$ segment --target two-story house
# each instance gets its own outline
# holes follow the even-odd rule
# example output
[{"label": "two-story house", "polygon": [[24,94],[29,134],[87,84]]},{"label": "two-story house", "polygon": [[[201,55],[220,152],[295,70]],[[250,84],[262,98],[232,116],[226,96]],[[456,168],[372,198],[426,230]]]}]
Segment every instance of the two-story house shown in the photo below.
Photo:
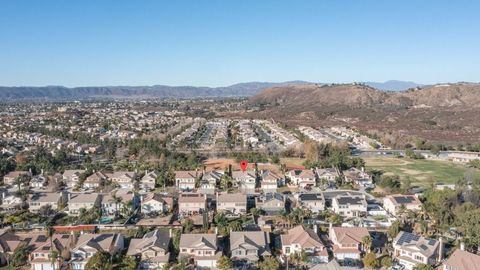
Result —
[{"label": "two-story house", "polygon": [[210,171],[203,173],[202,178],[200,182],[200,186],[199,189],[201,193],[208,194],[214,194],[217,186],[219,183],[221,179],[224,174],[224,172],[215,170],[211,171]]},{"label": "two-story house", "polygon": [[154,171],[146,171],[144,176],[141,178],[140,183],[140,188],[146,191],[150,191],[154,189],[155,189],[156,180],[158,177],[159,176],[158,172]]},{"label": "two-story house", "polygon": [[16,179],[22,175],[27,175],[31,177],[32,176],[31,172],[27,171],[13,171],[8,173],[3,177],[3,181],[4,185],[9,186],[14,186],[15,179]]},{"label": "two-story house", "polygon": [[230,232],[230,244],[231,258],[235,263],[236,261],[253,263],[257,261],[264,256],[271,256],[270,243],[270,237],[267,232],[259,231],[240,231],[236,232]]},{"label": "two-story house", "polygon": [[226,193],[217,193],[216,204],[217,202],[217,211],[220,212],[225,212],[235,214],[245,214],[247,211],[247,196],[244,194],[236,193],[232,194]]},{"label": "two-story house", "polygon": [[234,180],[235,184],[239,186],[242,191],[248,194],[256,192],[255,191],[255,190],[257,182],[257,177],[255,171],[233,171],[232,173],[232,177]]},{"label": "two-story house", "polygon": [[263,194],[255,198],[256,206],[256,208],[262,210],[268,215],[277,215],[286,210],[285,205],[286,200],[284,196],[282,194],[278,193],[266,193],[268,194]]},{"label": "two-story house", "polygon": [[316,176],[319,181],[324,188],[331,188],[336,186],[336,182],[339,177],[340,179],[340,174],[337,168],[316,168],[315,171]]},{"label": "two-story house", "polygon": [[303,225],[299,225],[289,230],[286,234],[282,234],[281,237],[282,255],[289,256],[294,253],[301,252],[305,252],[308,257],[310,261],[317,263],[328,262],[328,253],[327,249],[316,232],[313,230]]},{"label": "two-story house", "polygon": [[184,215],[192,215],[202,213],[204,212],[207,206],[207,199],[206,195],[197,193],[180,193],[178,199],[178,207],[179,213],[183,214]]},{"label": "two-story house", "polygon": [[39,243],[35,245],[35,249],[31,251],[30,258],[30,265],[32,266],[32,270],[57,270],[61,269],[61,265],[60,260],[52,260],[52,255],[54,251],[59,256],[68,261],[68,251],[72,242],[74,238],[71,234],[54,234],[51,242],[48,236],[43,235],[41,240],[39,236],[37,239]]},{"label": "two-story house", "polygon": [[195,265],[200,268],[211,268],[215,269],[217,265],[217,260],[222,256],[222,252],[218,249],[217,234],[182,234],[180,239],[179,250],[179,257],[186,257],[192,259]]},{"label": "two-story house", "polygon": [[137,207],[139,205],[139,201],[138,197],[136,193],[128,189],[120,189],[106,194],[102,194],[101,203],[102,216],[107,217],[112,217],[121,213],[128,211],[134,211]]},{"label": "two-story house", "polygon": [[164,195],[157,193],[148,193],[146,196],[141,199],[141,213],[145,215],[159,214],[162,213],[171,212],[173,209],[173,198],[168,196],[164,196]]},{"label": "two-story house", "polygon": [[80,209],[84,208],[86,210],[93,209],[91,208],[97,207],[101,208],[101,198],[100,194],[96,193],[79,193],[77,194],[69,194],[68,207],[68,214],[71,215],[77,215],[80,213]]},{"label": "two-story house", "polygon": [[367,188],[373,188],[373,179],[372,175],[369,174],[364,171],[364,168],[360,169],[358,169],[354,167],[351,168],[342,172],[344,176],[344,178],[347,183],[353,183],[359,186],[361,186]]},{"label": "two-story house", "polygon": [[444,261],[441,267],[437,268],[439,270],[480,270],[480,256],[466,251],[462,248],[461,248],[454,251],[446,261]]},{"label": "two-story house", "polygon": [[73,188],[76,186],[80,179],[80,176],[86,171],[84,170],[65,170],[62,176],[63,180],[67,186],[67,187],[72,188]]},{"label": "two-story house", "polygon": [[135,238],[131,239],[127,255],[134,256],[139,258],[139,265],[137,269],[141,270],[145,270],[162,269],[164,265],[168,263],[170,259],[170,252],[171,240],[172,236],[171,229],[169,232],[156,230],[144,234],[143,238]]},{"label": "two-story house", "polygon": [[35,192],[29,196],[28,202],[29,206],[29,211],[33,212],[34,213],[38,212],[41,208],[46,206],[49,205],[52,209],[57,210],[59,209],[59,205],[62,206],[66,206],[67,200],[67,194],[64,192],[55,193],[39,192]]},{"label": "two-story house", "polygon": [[389,195],[385,197],[383,201],[384,207],[384,209],[388,212],[393,215],[397,215],[402,211],[400,210],[420,211],[422,207],[422,203],[421,202],[417,197],[413,195],[408,195],[397,194],[393,195]]},{"label": "two-story house", "polygon": [[440,241],[433,239],[427,238],[414,234],[403,231],[401,231],[393,241],[393,247],[394,249],[393,258],[397,260],[399,264],[403,266],[408,270],[413,270],[418,265],[422,264],[435,265],[442,259],[443,251],[441,240]]},{"label": "two-story house", "polygon": [[278,187],[284,184],[284,177],[278,175],[268,170],[262,170],[260,174],[261,181],[260,184],[262,191],[266,193],[271,192],[276,192]]},{"label": "two-story house", "polygon": [[299,204],[302,208],[311,210],[314,213],[318,213],[325,210],[325,199],[322,193],[303,193],[298,195],[298,199],[297,199]]},{"label": "two-story house", "polygon": [[345,261],[360,260],[361,258],[361,253],[365,251],[362,243],[364,238],[370,235],[367,229],[363,227],[334,227],[330,226],[329,231],[329,239],[333,242],[333,247],[332,249],[334,256],[337,260]]},{"label": "two-story house", "polygon": [[71,258],[70,262],[71,269],[76,270],[84,270],[86,264],[91,257],[98,252],[102,251],[110,253],[112,256],[120,252],[124,249],[124,237],[120,234],[113,234],[109,233],[107,234],[84,234],[80,235],[75,246],[71,251]]},{"label": "two-story house", "polygon": [[316,178],[314,173],[310,170],[292,170],[287,173],[287,176],[290,180],[292,184],[296,185],[301,188],[305,188],[314,187],[316,184]]},{"label": "two-story house", "polygon": [[118,171],[111,174],[107,174],[108,179],[119,186],[120,188],[125,189],[133,189],[134,187],[134,182],[136,181],[137,177],[137,176],[135,172],[123,171]]},{"label": "two-story house", "polygon": [[94,172],[94,173],[86,178],[83,184],[83,187],[88,189],[92,189],[100,187],[108,178],[108,176],[102,172]]},{"label": "two-story house", "polygon": [[345,195],[338,195],[332,199],[332,210],[336,213],[344,217],[356,217],[365,216],[367,212],[367,208],[368,204],[364,196],[360,195],[347,194]]},{"label": "two-story house", "polygon": [[194,189],[195,189],[196,181],[197,177],[201,177],[200,176],[197,171],[175,171],[175,181],[177,189],[181,190],[182,191],[190,191]]}]

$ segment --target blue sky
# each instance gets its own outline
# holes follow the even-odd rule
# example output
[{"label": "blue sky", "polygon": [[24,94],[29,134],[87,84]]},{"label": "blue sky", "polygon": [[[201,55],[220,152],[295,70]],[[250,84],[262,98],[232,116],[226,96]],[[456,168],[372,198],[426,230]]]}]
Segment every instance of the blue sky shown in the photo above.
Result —
[{"label": "blue sky", "polygon": [[84,86],[99,85],[151,85],[155,84],[220,86],[249,81],[276,81],[303,80],[319,82],[384,81],[389,79],[408,80],[424,83],[466,81],[480,81],[480,1],[371,1],[367,0],[335,1],[230,0],[214,1],[188,1],[56,0],[0,0],[0,85],[14,86],[25,85],[39,86],[46,85]]}]

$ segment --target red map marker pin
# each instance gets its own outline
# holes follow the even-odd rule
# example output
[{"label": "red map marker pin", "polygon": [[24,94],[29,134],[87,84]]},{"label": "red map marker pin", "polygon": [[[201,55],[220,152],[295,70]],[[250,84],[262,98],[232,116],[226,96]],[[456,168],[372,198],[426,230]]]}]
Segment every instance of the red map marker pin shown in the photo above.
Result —
[{"label": "red map marker pin", "polygon": [[240,163],[240,167],[243,172],[245,172],[246,168],[247,170],[248,162],[245,160],[241,160]]}]

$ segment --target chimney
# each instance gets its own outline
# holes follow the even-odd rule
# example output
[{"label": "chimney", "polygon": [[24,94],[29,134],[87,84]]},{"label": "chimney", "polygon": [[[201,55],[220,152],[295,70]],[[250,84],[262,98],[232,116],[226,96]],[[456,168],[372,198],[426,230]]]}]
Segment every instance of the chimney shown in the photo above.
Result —
[{"label": "chimney", "polygon": [[316,224],[314,224],[314,229],[313,227],[315,234],[318,234],[318,225]]},{"label": "chimney", "polygon": [[218,235],[218,227],[215,227],[215,234]]},{"label": "chimney", "polygon": [[465,244],[466,243],[462,242],[460,244],[460,250],[464,251],[465,249]]},{"label": "chimney", "polygon": [[443,239],[444,238],[440,237],[439,242],[439,247],[438,260],[440,263],[443,259]]},{"label": "chimney", "polygon": [[333,225],[331,221],[329,224],[329,229],[330,231],[333,227]]},{"label": "chimney", "polygon": [[172,228],[170,228],[169,231],[169,237],[172,238]]},{"label": "chimney", "polygon": [[71,193],[68,193],[68,201],[72,200],[71,199]]}]

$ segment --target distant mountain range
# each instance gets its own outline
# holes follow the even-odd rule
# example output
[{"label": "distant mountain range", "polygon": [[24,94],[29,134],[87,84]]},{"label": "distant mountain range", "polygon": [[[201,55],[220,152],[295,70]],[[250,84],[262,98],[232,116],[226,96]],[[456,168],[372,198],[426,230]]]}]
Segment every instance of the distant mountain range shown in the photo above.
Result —
[{"label": "distant mountain range", "polygon": [[391,91],[401,91],[405,90],[419,87],[423,86],[422,84],[418,84],[414,82],[408,81],[388,80],[390,81],[382,82],[384,83],[376,82],[365,82],[363,83],[372,87],[380,90]]},{"label": "distant mountain range", "polygon": [[264,89],[276,86],[284,86],[292,84],[299,85],[308,83],[301,81],[294,81],[290,82],[275,83],[265,82],[254,82],[240,83],[225,87],[205,87],[183,86],[168,86],[164,85],[144,86],[115,86],[93,87],[81,87],[69,88],[61,86],[29,87],[0,87],[0,100],[8,101],[29,100],[51,100],[55,101],[64,100],[108,99],[131,99],[154,98],[197,98],[220,97],[247,97],[252,96]]},{"label": "distant mountain range", "polygon": [[[273,87],[293,85],[313,84],[305,81],[291,81],[287,82],[276,83],[268,82],[249,82],[236,84],[224,87],[206,87],[154,85],[155,86],[119,86],[79,87],[69,88],[61,86],[27,87],[29,86],[9,87],[0,87],[0,101],[15,101],[24,100],[51,101],[99,99],[132,99],[155,98],[197,98],[220,97],[250,97],[265,89]],[[384,83],[370,82],[363,83],[372,87],[383,90],[403,90],[418,86],[418,84],[412,82],[394,81],[388,81]]]}]

